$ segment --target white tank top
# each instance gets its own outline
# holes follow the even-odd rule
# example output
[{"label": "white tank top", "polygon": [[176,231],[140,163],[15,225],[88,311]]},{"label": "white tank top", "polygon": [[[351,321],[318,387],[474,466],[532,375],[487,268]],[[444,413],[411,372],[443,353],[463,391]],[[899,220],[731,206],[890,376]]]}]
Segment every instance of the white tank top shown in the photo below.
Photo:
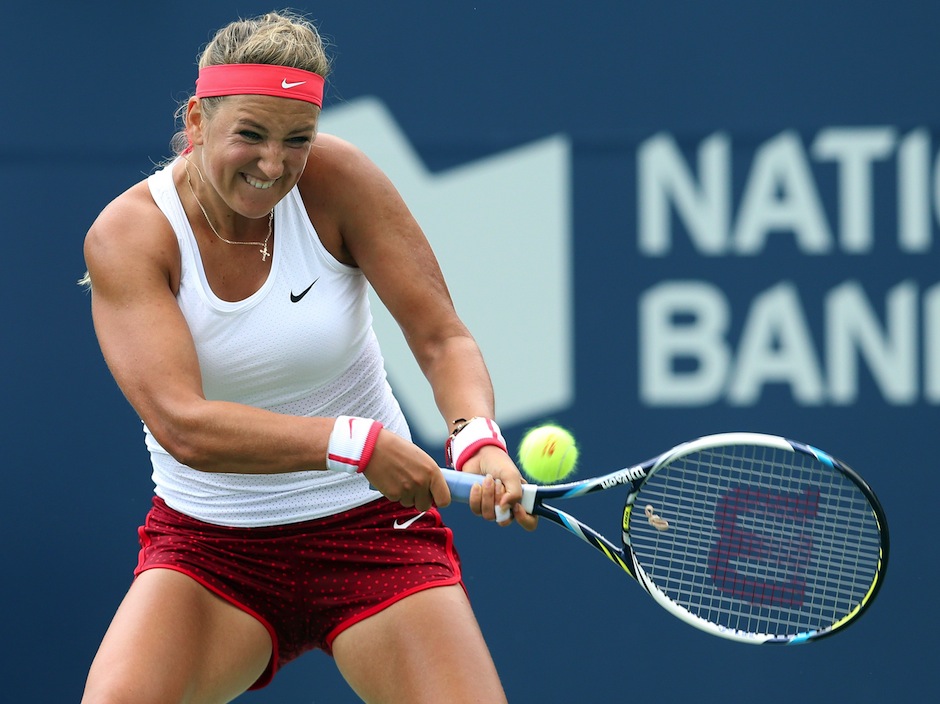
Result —
[{"label": "white tank top", "polygon": [[[198,246],[174,184],[171,164],[149,177],[148,184],[154,200],[175,230],[181,253],[180,287],[177,300],[195,341],[206,399],[247,404],[282,414],[330,417],[348,415],[375,418],[398,435],[411,439],[405,418],[387,382],[383,359],[373,330],[366,279],[358,269],[341,264],[326,251],[309,219],[296,186],[274,209],[275,235],[271,270],[260,290],[238,302],[223,301],[213,294],[208,284]],[[163,449],[145,425],[146,444],[150,453],[156,494],[175,510],[209,523],[241,527],[277,525],[319,518],[365,504],[379,496],[362,475],[325,471],[258,474],[203,472],[179,463]]]}]

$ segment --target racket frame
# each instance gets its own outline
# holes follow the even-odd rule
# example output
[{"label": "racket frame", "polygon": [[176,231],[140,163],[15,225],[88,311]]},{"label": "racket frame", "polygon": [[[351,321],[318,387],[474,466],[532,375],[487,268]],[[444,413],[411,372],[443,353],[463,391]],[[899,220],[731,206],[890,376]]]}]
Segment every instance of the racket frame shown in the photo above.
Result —
[{"label": "racket frame", "polygon": [[[521,504],[528,513],[546,518],[590,545],[627,573],[664,609],[687,624],[707,632],[733,641],[750,644],[801,644],[827,637],[855,621],[870,605],[883,583],[889,552],[889,535],[884,511],[872,489],[853,469],[818,448],[774,435],[749,432],[730,432],[704,436],[681,444],[645,462],[593,478],[554,485],[524,484]],[[632,548],[629,521],[637,498],[645,482],[659,470],[692,453],[735,445],[756,445],[808,455],[848,477],[864,495],[872,509],[880,534],[880,553],[875,577],[867,593],[857,606],[842,618],[825,628],[785,636],[743,631],[716,624],[689,611],[669,598],[655,583],[644,570]],[[546,500],[565,500],[614,488],[624,485],[628,490],[622,518],[622,548],[574,516],[549,504]],[[454,499],[467,502],[472,486],[483,481],[483,477],[443,469]]]}]

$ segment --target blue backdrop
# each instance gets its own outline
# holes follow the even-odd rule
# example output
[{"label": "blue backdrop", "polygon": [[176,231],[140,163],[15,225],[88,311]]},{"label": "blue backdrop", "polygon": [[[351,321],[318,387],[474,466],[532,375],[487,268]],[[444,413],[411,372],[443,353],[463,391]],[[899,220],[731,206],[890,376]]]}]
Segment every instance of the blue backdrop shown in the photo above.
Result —
[{"label": "blue backdrop", "polygon": [[[709,638],[669,617],[624,576],[552,525],[530,535],[477,522],[457,505],[445,513],[458,535],[471,596],[512,701],[718,701],[759,695],[765,701],[897,700],[939,692],[932,670],[939,611],[932,593],[940,572],[930,526],[940,482],[929,442],[940,418],[940,295],[936,244],[940,206],[940,98],[936,86],[940,4],[910,0],[574,2],[519,0],[356,2],[300,3],[335,44],[328,108],[371,95],[383,103],[431,173],[442,173],[555,134],[570,142],[573,395],[565,407],[543,408],[504,429],[513,444],[525,426],[549,416],[573,428],[582,446],[581,475],[610,471],[702,433],[742,429],[780,433],[818,445],[852,465],[872,483],[888,513],[894,543],[889,575],[877,602],[859,623],[837,637],[799,649],[752,648]],[[5,214],[2,288],[7,314],[2,354],[5,469],[1,505],[5,701],[76,701],[99,640],[129,582],[136,558],[136,529],[148,505],[151,487],[139,422],[111,380],[94,340],[87,298],[74,283],[83,271],[82,235],[103,206],[167,155],[175,107],[193,85],[195,55],[217,26],[273,8],[253,1],[52,3],[7,7],[0,55],[5,75],[0,153],[0,211]],[[244,696],[246,702],[354,702],[329,659],[315,652],[286,667],[271,688]],[[520,262],[508,304],[520,318],[540,302],[537,264]],[[600,529],[616,536],[618,499],[601,498],[586,508]],[[418,437],[437,455],[437,440]]]}]

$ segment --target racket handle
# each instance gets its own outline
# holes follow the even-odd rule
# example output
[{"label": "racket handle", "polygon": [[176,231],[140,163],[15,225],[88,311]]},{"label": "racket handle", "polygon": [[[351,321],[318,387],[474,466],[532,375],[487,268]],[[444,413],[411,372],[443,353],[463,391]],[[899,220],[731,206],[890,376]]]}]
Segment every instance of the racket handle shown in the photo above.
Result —
[{"label": "racket handle", "polygon": [[[470,494],[472,487],[483,482],[485,477],[480,475],[442,468],[441,470],[450,489],[452,499],[465,503],[469,502]],[[496,517],[498,522],[503,522],[511,517],[511,511],[501,506],[496,506]]]}]

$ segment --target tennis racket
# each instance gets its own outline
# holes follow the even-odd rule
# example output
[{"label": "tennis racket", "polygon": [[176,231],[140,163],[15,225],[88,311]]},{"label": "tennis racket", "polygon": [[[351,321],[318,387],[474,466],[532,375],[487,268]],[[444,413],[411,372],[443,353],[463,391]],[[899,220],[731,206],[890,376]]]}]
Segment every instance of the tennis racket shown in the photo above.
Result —
[{"label": "tennis racket", "polygon": [[[554,522],[592,546],[636,580],[666,610],[691,625],[718,636],[749,644],[796,644],[817,640],[846,628],[870,606],[883,581],[888,560],[889,538],[885,513],[872,490],[855,471],[819,449],[777,436],[753,433],[728,433],[703,437],[677,446],[646,462],[599,477],[553,486],[524,485],[522,504],[526,511]],[[544,502],[549,499],[569,499],[617,487],[627,487],[620,546],[567,513]],[[484,477],[443,469],[454,500],[468,501],[472,486]]]}]

